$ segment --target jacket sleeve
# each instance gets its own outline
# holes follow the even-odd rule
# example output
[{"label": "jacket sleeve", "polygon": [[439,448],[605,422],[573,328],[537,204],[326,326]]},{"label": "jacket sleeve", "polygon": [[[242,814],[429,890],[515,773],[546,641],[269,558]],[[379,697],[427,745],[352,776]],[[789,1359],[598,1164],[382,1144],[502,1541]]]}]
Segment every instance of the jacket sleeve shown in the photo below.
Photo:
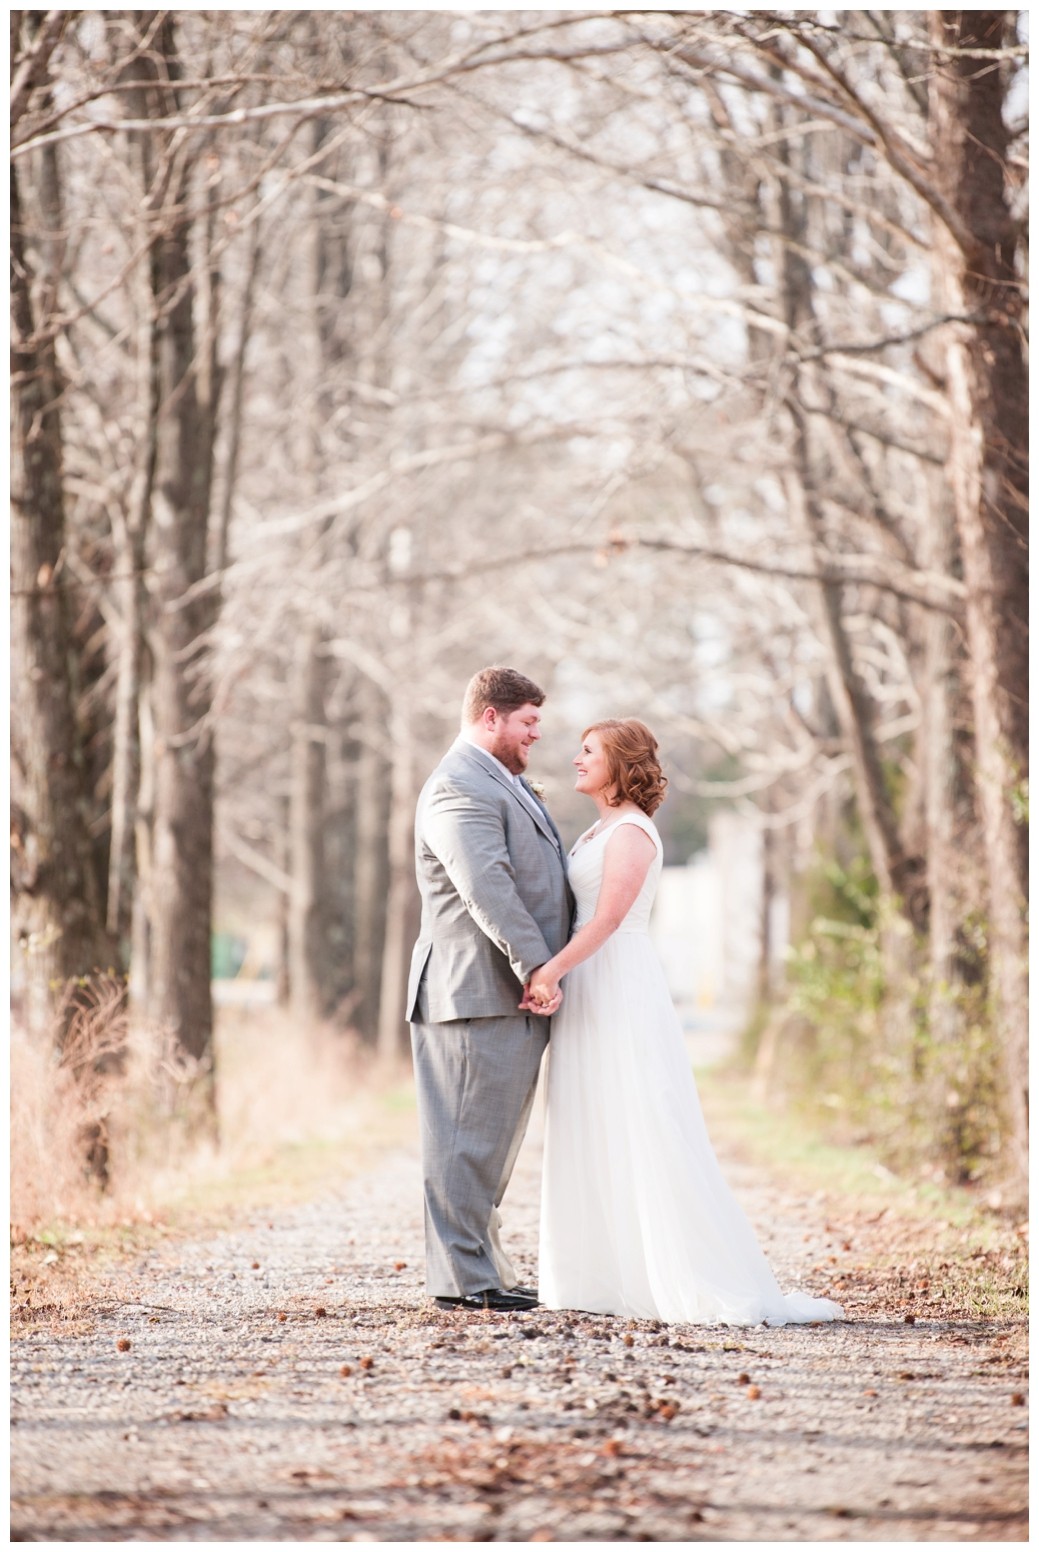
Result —
[{"label": "jacket sleeve", "polygon": [[422,839],[442,865],[460,899],[478,927],[507,958],[520,984],[524,985],[535,969],[552,957],[542,933],[517,892],[514,869],[506,843],[504,827],[500,812],[492,801],[456,786],[443,786],[429,794],[422,818]]}]

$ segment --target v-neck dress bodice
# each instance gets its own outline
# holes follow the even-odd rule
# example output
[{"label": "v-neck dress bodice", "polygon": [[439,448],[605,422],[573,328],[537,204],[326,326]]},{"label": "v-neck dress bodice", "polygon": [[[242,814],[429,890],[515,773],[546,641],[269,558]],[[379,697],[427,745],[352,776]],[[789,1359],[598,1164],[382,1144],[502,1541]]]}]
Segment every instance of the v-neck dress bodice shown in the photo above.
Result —
[{"label": "v-neck dress bodice", "polygon": [[650,819],[641,815],[626,815],[610,822],[594,834],[582,836],[569,853],[567,865],[568,876],[576,904],[574,930],[585,924],[594,914],[602,881],[606,849],[609,840],[620,826],[626,824],[636,825],[649,835],[655,845],[655,855],[640,891],[618,931],[648,933],[652,908],[662,868],[662,846],[655,827]]}]

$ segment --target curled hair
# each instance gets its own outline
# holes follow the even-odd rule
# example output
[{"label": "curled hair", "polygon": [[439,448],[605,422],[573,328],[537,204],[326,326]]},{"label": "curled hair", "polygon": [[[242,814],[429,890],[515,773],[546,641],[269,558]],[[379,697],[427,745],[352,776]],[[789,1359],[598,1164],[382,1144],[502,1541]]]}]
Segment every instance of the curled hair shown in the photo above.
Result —
[{"label": "curled hair", "polygon": [[463,703],[463,722],[471,725],[480,720],[487,707],[492,707],[499,713],[506,716],[527,704],[540,706],[545,699],[544,691],[531,680],[514,669],[500,666],[492,666],[483,669],[473,676],[467,687]]},{"label": "curled hair", "polygon": [[650,817],[663,801],[668,780],[664,775],[657,755],[658,743],[649,728],[637,719],[607,719],[589,726],[581,737],[593,732],[600,736],[614,794],[609,800],[612,807],[630,800]]}]

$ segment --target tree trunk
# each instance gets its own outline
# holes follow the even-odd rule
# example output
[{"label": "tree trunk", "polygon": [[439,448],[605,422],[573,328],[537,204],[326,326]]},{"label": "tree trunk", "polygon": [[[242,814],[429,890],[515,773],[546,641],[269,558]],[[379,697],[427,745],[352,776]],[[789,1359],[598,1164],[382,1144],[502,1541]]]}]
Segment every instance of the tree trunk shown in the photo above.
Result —
[{"label": "tree trunk", "polygon": [[391,737],[390,810],[388,843],[389,865],[385,933],[379,1006],[378,1041],[379,1056],[388,1066],[397,1062],[405,1052],[407,1029],[404,1004],[411,950],[418,928],[418,899],[414,873],[414,756],[412,746],[412,719],[402,693],[394,699],[391,714]]},{"label": "tree trunk", "polygon": [[108,876],[107,926],[119,948],[123,964],[130,962],[133,902],[136,883],[135,841],[140,770],[139,713],[143,619],[143,606],[138,545],[127,531],[116,551],[116,567],[128,571],[116,584],[119,613],[115,650],[117,661],[114,719],[112,734],[112,770],[111,829]]},{"label": "tree trunk", "polygon": [[[141,320],[137,330],[137,391],[141,412],[137,435],[137,458],[125,512],[115,505],[112,516],[116,607],[119,614],[113,653],[116,664],[115,706],[112,739],[112,796],[107,908],[108,928],[129,957],[133,954],[135,893],[137,888],[138,801],[141,778],[140,702],[142,694],[146,598],[144,584],[147,533],[154,484],[160,397],[157,320],[154,316],[154,299],[158,289],[154,253],[150,253],[136,302]],[[150,199],[155,163],[151,136],[128,135],[125,153],[139,179],[142,205]],[[148,89],[129,83],[136,73],[134,66],[125,65],[120,76],[129,87],[125,97],[128,113],[137,118],[147,117],[149,109]],[[136,967],[143,977],[148,967],[143,959]]]},{"label": "tree trunk", "polygon": [[[881,889],[919,927],[925,911],[912,860],[905,856],[874,733],[872,703],[856,669],[845,625],[843,588],[837,582],[818,583],[818,608],[821,619],[820,635],[829,650],[828,688],[851,756],[857,803],[873,869]],[[776,195],[779,238],[775,244],[784,320],[794,344],[799,331],[805,331],[818,344],[812,296],[812,274],[801,252],[807,240],[803,203],[795,197],[786,179],[780,179]],[[792,429],[791,458],[786,484],[793,520],[823,567],[829,559],[829,547],[816,493],[808,419],[802,407],[802,396],[811,379],[795,359],[787,407]],[[790,152],[785,147],[776,154],[789,161]]]},{"label": "tree trunk", "polygon": [[1028,1128],[1027,1017],[1027,836],[1020,812],[1028,773],[1027,726],[1028,693],[1027,372],[1023,356],[1021,287],[1015,264],[1017,231],[1005,190],[1007,134],[1003,119],[1003,81],[998,64],[979,59],[977,51],[1002,47],[1007,12],[931,12],[933,43],[965,53],[938,56],[932,78],[935,173],[943,194],[973,238],[968,253],[943,225],[937,230],[936,265],[947,309],[973,321],[947,326],[946,362],[951,418],[949,473],[967,589],[967,634],[973,703],[977,787],[988,879],[990,970],[1007,1102],[1011,1165],[1023,1182],[1026,1165]]},{"label": "tree trunk", "polygon": [[[40,338],[33,296],[33,276],[17,172],[11,167],[12,442],[11,469],[12,518],[12,925],[23,954],[26,1024],[37,1035],[54,1034],[56,1016],[69,983],[109,969],[115,962],[114,947],[101,922],[101,896],[89,828],[91,797],[76,711],[76,653],[71,634],[63,569],[66,545],[62,431],[59,402],[62,387],[53,340]],[[56,1026],[60,1044],[67,1023]]]},{"label": "tree trunk", "polygon": [[143,581],[148,523],[152,500],[159,405],[157,334],[151,316],[141,331],[140,396],[144,409],[140,454],[126,514],[115,512],[113,528],[118,624],[115,646],[117,664],[112,752],[112,809],[107,911],[108,929],[129,954],[137,873],[138,803],[141,777],[140,706],[142,691],[146,598]]},{"label": "tree trunk", "polygon": [[386,793],[392,777],[381,747],[389,707],[385,696],[367,677],[359,676],[357,688],[360,738],[358,746],[354,841],[354,930],[353,985],[358,998],[355,1021],[364,1042],[376,1045],[380,1023],[380,1001],[389,887],[387,859],[387,816]]},{"label": "tree trunk", "polygon": [[[211,700],[208,672],[201,656],[204,633],[213,625],[213,595],[189,592],[206,577],[217,385],[205,373],[204,351],[198,357],[194,315],[196,287],[184,204],[190,191],[182,147],[164,145],[168,176],[153,251],[159,396],[151,534],[154,609],[151,627],[154,805],[151,835],[150,942],[146,1008],[150,1018],[171,1031],[181,1050],[200,1064],[209,1126],[216,1112],[212,1051],[211,940],[213,861],[214,744],[209,719]],[[173,19],[167,16],[159,25],[156,49],[171,77],[176,75],[177,57]],[[169,84],[157,88],[151,98],[157,109],[176,107],[176,94]]]},{"label": "tree trunk", "polygon": [[[961,716],[963,658],[955,622],[942,611],[929,611],[924,624],[924,659],[921,692],[920,762],[923,767],[929,916],[928,1034],[930,1059],[926,1095],[935,1133],[936,1151],[959,1173],[964,1153],[962,1132],[967,1093],[962,1074],[966,1063],[964,989],[961,949],[963,925],[970,906],[967,882],[970,859],[963,856],[965,837],[961,816],[966,800],[966,781],[956,728]],[[953,576],[956,569],[955,523],[951,505],[943,493],[930,507],[925,563],[930,570]]]},{"label": "tree trunk", "polygon": [[293,888],[289,908],[289,973],[290,1005],[294,1017],[305,1025],[313,1024],[324,1012],[325,961],[320,913],[325,778],[322,662],[319,653],[320,636],[316,626],[305,631],[297,644],[293,691],[295,714],[292,731],[289,834]]},{"label": "tree trunk", "polygon": [[761,828],[761,890],[759,904],[759,933],[756,1000],[759,1009],[768,1005],[772,991],[773,933],[773,912],[776,895],[776,831],[768,822],[773,805],[767,795],[762,805],[764,822]]},{"label": "tree trunk", "polygon": [[[883,895],[895,901],[915,926],[920,927],[926,916],[925,900],[917,879],[915,861],[905,855],[873,728],[873,707],[855,666],[844,620],[843,591],[839,583],[819,582],[817,591],[820,634],[829,651],[827,684],[841,732],[851,755],[857,805],[872,865]],[[804,420],[795,404],[789,407],[794,429],[792,466],[785,481],[792,515],[822,564],[829,558],[811,488],[811,472]]]},{"label": "tree trunk", "polygon": [[[279,890],[277,895],[276,918],[276,944],[275,999],[279,1007],[289,1009],[291,1000],[290,940],[291,894],[286,890]],[[278,842],[277,859],[279,867],[286,875],[290,875],[291,861],[291,840],[290,833],[291,805],[289,799],[282,797],[277,803],[278,827]]]}]

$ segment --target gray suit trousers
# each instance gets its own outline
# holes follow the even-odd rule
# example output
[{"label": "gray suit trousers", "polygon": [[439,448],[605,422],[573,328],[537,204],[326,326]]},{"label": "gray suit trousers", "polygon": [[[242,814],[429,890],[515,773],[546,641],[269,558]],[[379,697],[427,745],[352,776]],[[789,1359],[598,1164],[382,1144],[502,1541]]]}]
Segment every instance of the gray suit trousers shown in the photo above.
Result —
[{"label": "gray suit trousers", "polygon": [[419,996],[411,1029],[422,1145],[427,1288],[433,1296],[457,1296],[490,1288],[515,1286],[518,1276],[499,1243],[500,1207],[529,1120],[542,1056],[548,1040],[548,1021],[532,1015],[478,1018],[428,1023],[424,986]]}]

